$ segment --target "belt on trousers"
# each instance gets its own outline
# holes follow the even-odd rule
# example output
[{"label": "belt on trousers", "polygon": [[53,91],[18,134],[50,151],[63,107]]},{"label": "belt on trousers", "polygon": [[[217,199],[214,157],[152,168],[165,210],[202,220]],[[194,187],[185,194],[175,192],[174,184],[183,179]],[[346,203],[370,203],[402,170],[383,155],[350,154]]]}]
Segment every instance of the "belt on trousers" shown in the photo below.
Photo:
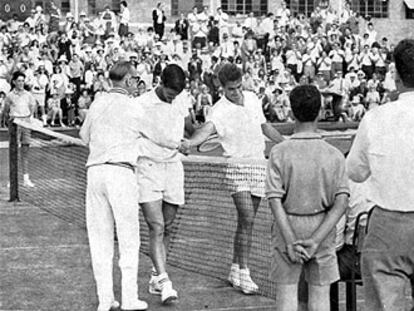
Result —
[{"label": "belt on trousers", "polygon": [[132,170],[135,174],[135,166],[130,163],[126,162],[103,162],[105,163],[95,164],[90,166],[90,167],[94,166],[103,165],[109,165],[121,167],[126,168]]}]

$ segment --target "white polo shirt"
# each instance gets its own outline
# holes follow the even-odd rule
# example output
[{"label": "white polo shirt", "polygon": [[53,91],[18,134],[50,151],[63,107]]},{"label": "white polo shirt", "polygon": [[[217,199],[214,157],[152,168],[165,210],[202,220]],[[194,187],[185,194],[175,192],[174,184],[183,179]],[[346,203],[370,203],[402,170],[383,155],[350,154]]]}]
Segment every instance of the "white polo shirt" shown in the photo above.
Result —
[{"label": "white polo shirt", "polygon": [[261,102],[255,94],[247,91],[243,91],[244,101],[244,106],[237,105],[231,102],[224,96],[214,105],[211,112],[207,117],[207,122],[212,122],[215,127],[224,151],[224,156],[240,158],[245,158],[264,159],[265,139],[260,125],[266,122],[262,109]]},{"label": "white polo shirt", "polygon": [[184,135],[185,117],[189,116],[189,99],[184,92],[179,94],[171,104],[163,101],[159,98],[154,89],[135,99],[135,104],[140,106],[145,110],[146,127],[142,129],[143,133],[147,138],[143,140],[142,149],[142,157],[151,159],[156,162],[175,162],[180,161],[181,157],[177,149]]}]

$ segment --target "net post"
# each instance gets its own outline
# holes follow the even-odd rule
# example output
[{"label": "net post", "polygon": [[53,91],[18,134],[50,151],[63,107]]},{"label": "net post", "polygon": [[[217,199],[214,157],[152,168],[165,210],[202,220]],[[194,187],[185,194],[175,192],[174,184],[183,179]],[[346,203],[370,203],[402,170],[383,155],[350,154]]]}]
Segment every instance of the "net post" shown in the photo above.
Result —
[{"label": "net post", "polygon": [[9,175],[10,193],[10,197],[9,201],[14,202],[19,201],[18,188],[18,134],[17,125],[11,119],[9,122]]}]

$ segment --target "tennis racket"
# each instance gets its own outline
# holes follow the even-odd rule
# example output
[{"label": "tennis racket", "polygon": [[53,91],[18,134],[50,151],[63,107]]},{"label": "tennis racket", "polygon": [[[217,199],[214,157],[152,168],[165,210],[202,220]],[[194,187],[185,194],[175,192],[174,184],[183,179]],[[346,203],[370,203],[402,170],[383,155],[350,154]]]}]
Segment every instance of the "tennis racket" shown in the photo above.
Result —
[{"label": "tennis racket", "polygon": [[198,146],[197,151],[201,153],[205,153],[213,151],[217,149],[221,148],[221,144],[219,140],[218,135],[211,135],[206,141]]}]

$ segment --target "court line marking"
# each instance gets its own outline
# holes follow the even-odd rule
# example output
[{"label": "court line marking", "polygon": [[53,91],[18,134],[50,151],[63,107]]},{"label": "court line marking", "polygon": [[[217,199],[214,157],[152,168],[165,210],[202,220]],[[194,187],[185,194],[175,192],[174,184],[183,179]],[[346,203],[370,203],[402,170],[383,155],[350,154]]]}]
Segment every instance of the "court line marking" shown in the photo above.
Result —
[{"label": "court line marking", "polygon": [[203,311],[207,310],[212,311],[222,311],[241,310],[257,310],[258,308],[263,309],[274,309],[276,306],[276,304],[272,304],[274,305],[261,306],[257,306],[237,307],[229,307],[210,309],[211,308],[206,309],[202,309],[194,310],[192,311]]},{"label": "court line marking", "polygon": [[[30,246],[12,247],[8,247],[0,248],[0,250],[5,251],[23,250],[42,249],[50,249],[69,248],[87,248],[90,246],[87,244],[72,244],[68,245],[62,245],[42,246]],[[4,311],[2,310],[0,309],[0,311]]]},{"label": "court line marking", "polygon": [[[209,309],[211,308],[206,309],[202,309],[192,310],[195,311],[203,311],[207,310],[212,311],[223,311],[242,310],[248,310],[265,309],[263,310],[270,309],[274,309],[276,306],[276,304],[272,304],[274,305],[257,306],[237,307],[229,307],[219,308]],[[357,299],[357,303],[362,303],[365,301],[362,299]],[[341,306],[341,304],[345,304],[346,300],[342,300],[338,302]]]}]

